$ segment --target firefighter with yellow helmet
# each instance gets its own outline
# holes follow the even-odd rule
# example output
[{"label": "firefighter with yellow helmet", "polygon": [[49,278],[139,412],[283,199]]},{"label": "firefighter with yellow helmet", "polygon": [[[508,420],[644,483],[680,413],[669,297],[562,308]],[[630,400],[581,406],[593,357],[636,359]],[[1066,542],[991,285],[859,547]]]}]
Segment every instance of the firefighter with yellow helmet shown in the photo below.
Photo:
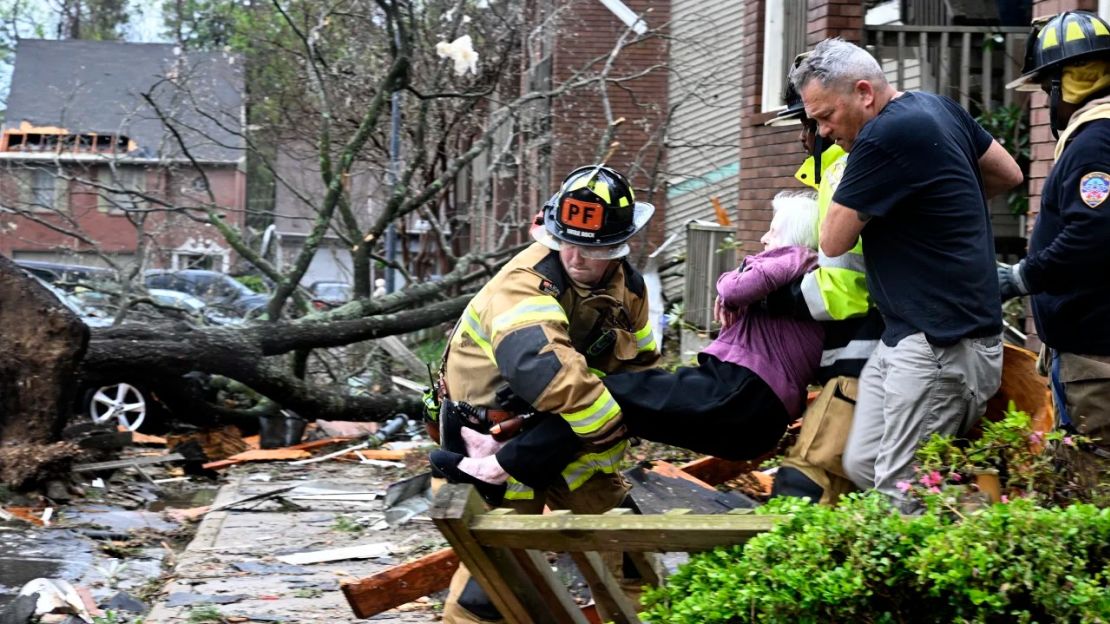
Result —
[{"label": "firefighter with yellow helmet", "polygon": [[[479,492],[494,505],[502,502],[522,513],[541,513],[544,506],[581,513],[602,513],[623,504],[629,488],[619,471],[627,443],[620,407],[599,379],[601,374],[652,367],[660,356],[649,322],[647,294],[642,276],[627,262],[628,240],[646,225],[655,210],[651,204],[635,201],[633,189],[624,175],[601,164],[574,169],[543,208],[542,221],[531,231],[536,242],[512,259],[471,299],[449,341],[443,369],[439,421],[442,450],[431,453],[432,465],[451,481],[477,483],[468,460],[497,451],[499,445],[485,433],[521,416],[528,427],[568,426],[584,441],[584,449],[569,462],[545,458],[543,445],[510,445],[495,454],[500,465],[516,476],[534,473],[550,480],[549,462],[567,465],[557,480],[535,488],[510,477],[503,485],[479,485]],[[500,615],[463,567],[453,580],[444,612],[444,622],[499,621]],[[534,441],[544,436],[528,435]]]},{"label": "firefighter with yellow helmet", "polygon": [[1045,181],[1038,217],[1029,240],[1027,256],[1014,266],[999,266],[999,279],[1003,301],[1022,295],[1032,295],[1032,309],[1038,335],[1048,350],[1053,392],[1061,425],[1095,439],[1076,459],[1088,486],[1110,470],[1110,288],[1110,149],[1110,24],[1090,12],[1064,12],[1045,20],[1037,20],[1029,38],[1022,75],[1007,87],[1022,90],[1043,90],[1048,96],[1050,127],[1057,140],[1054,165]]}]

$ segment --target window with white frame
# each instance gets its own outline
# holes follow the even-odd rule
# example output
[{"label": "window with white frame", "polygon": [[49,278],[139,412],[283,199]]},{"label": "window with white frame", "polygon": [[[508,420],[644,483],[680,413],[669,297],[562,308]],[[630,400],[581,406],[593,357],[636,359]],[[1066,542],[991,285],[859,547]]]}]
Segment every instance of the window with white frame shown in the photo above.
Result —
[{"label": "window with white frame", "polygon": [[795,57],[806,50],[806,36],[808,4],[807,0],[765,0],[764,32],[762,82],[762,112],[768,112],[784,108],[783,94],[788,74]]},{"label": "window with white frame", "polygon": [[145,168],[133,166],[102,167],[98,180],[101,186],[98,190],[98,209],[103,212],[119,214],[129,210],[140,210],[146,208],[146,202],[142,196],[146,191],[146,178],[147,172]]}]

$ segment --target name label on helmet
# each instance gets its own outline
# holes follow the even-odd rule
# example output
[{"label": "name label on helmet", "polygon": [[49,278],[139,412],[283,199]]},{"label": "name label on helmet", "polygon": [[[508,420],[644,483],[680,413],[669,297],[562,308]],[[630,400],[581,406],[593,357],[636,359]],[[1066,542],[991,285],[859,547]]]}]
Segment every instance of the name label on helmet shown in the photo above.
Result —
[{"label": "name label on helmet", "polygon": [[600,230],[603,224],[604,208],[600,203],[582,201],[568,197],[562,202],[560,220],[567,226],[582,230],[593,231]]}]

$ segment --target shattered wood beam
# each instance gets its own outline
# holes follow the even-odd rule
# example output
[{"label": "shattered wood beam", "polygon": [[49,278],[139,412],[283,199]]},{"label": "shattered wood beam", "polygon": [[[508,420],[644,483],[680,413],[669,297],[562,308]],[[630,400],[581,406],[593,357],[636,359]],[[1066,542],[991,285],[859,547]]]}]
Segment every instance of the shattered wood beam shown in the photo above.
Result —
[{"label": "shattered wood beam", "polygon": [[444,548],[422,558],[390,568],[378,574],[357,581],[342,584],[341,589],[357,618],[367,618],[446,588],[459,564],[459,559],[452,548]]}]

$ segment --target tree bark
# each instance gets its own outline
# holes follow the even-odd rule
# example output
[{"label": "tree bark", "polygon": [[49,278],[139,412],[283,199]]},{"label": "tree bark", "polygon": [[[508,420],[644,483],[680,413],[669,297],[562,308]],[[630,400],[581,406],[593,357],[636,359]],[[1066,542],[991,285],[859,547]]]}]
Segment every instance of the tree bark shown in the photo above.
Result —
[{"label": "tree bark", "polygon": [[119,373],[121,378],[174,379],[193,371],[219,375],[239,381],[285,408],[291,409],[310,421],[318,418],[356,421],[381,420],[402,412],[415,416],[420,410],[419,396],[393,393],[367,396],[352,396],[327,388],[321,388],[294,376],[280,356],[297,349],[331,347],[405,333],[456,319],[462,312],[470,296],[462,296],[417,309],[359,319],[326,321],[300,320],[225,327],[195,327],[186,325],[159,327],[145,325],[95,329],[81,368],[102,377]]}]

